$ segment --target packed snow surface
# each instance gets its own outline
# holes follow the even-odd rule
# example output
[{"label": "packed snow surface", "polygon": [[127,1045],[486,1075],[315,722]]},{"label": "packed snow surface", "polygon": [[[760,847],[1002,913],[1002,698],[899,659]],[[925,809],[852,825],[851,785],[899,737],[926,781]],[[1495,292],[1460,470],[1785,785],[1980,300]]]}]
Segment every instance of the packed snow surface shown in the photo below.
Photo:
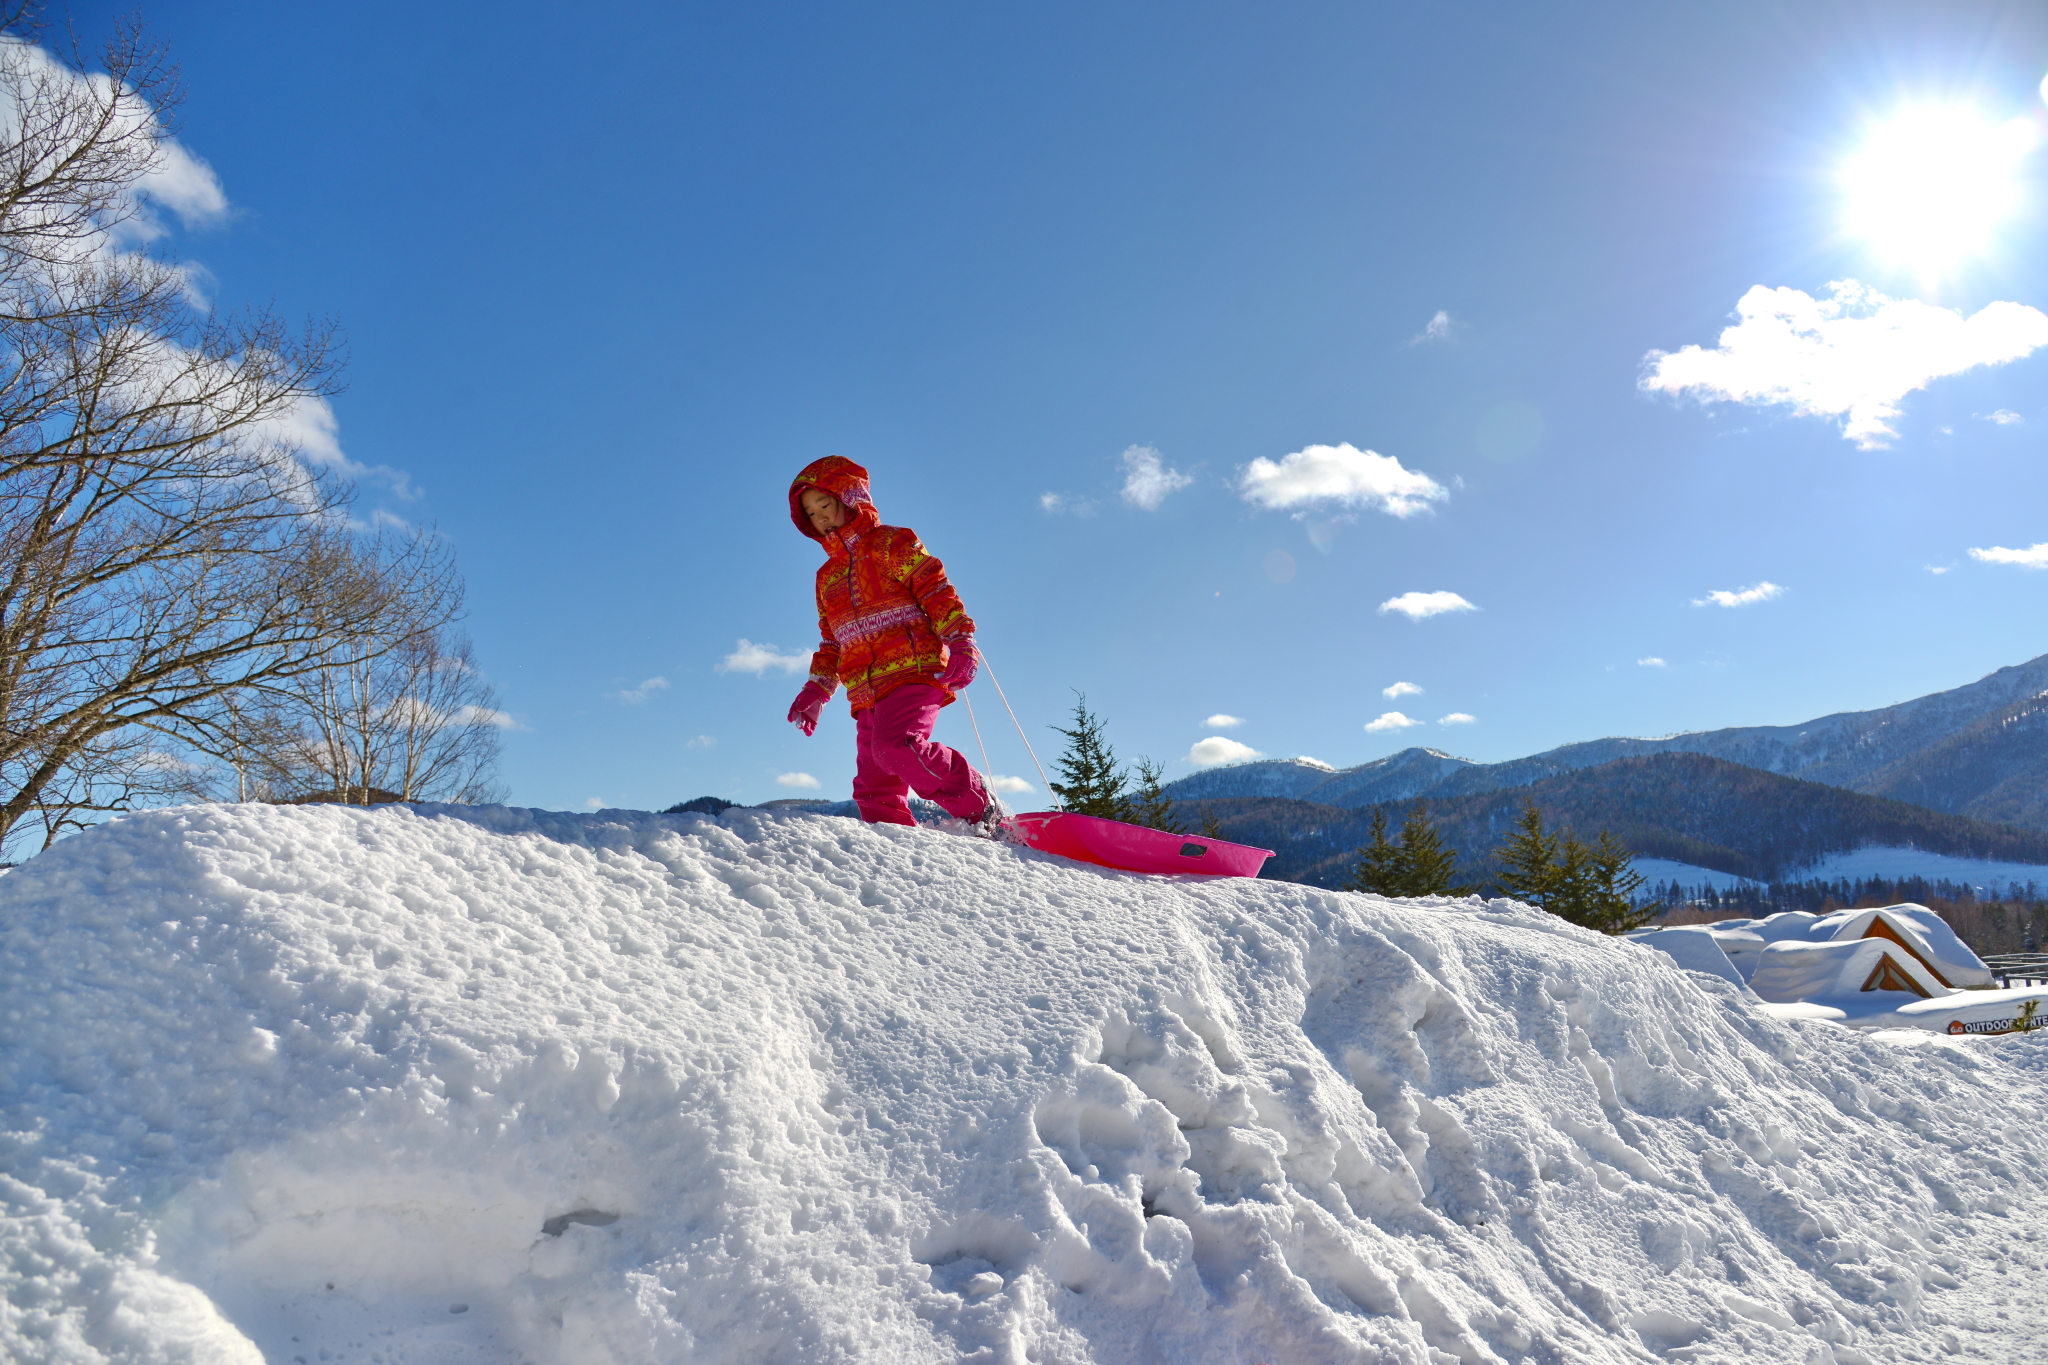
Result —
[{"label": "packed snow surface", "polygon": [[1391,902],[1286,883],[1133,876],[934,831],[791,813],[569,816],[499,809],[208,806],[138,815],[77,836],[0,880],[0,1358],[28,1362],[1195,1362],[1201,1365],[1689,1360],[1831,1362],[2027,1358],[2037,1345],[2048,1037],[1918,1038],[1918,1047],[1760,1012],[1735,984],[1507,902]]}]

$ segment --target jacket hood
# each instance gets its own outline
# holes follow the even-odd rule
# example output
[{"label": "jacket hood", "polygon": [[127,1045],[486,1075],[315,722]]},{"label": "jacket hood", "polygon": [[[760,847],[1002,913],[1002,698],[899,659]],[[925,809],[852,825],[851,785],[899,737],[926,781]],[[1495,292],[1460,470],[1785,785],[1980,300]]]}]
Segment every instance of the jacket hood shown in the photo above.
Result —
[{"label": "jacket hood", "polygon": [[800,498],[806,488],[814,487],[834,495],[847,509],[849,517],[841,532],[862,531],[879,524],[879,517],[869,492],[869,475],[864,468],[844,457],[828,456],[815,461],[804,468],[792,484],[789,493],[791,519],[802,534],[823,544],[826,538],[816,531],[802,509]]}]

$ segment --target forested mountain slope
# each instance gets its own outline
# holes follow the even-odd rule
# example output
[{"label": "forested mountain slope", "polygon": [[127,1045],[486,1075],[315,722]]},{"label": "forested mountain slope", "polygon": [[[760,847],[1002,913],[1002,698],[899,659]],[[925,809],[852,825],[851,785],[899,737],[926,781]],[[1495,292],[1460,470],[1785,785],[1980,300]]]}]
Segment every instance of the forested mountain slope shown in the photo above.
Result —
[{"label": "forested mountain slope", "polygon": [[1447,798],[1511,789],[1626,759],[1687,752],[1870,795],[1892,797],[1934,810],[2048,830],[2048,654],[1957,688],[1871,711],[1837,713],[1797,725],[1729,728],[1655,738],[1609,738],[1577,743],[1499,764],[1479,764],[1421,747],[1333,773],[1297,760],[1252,763],[1194,774],[1166,788],[1179,801],[1243,797],[1288,797],[1333,806],[1357,808],[1420,797]]},{"label": "forested mountain slope", "polygon": [[[1871,846],[1909,847],[1956,856],[2048,865],[2048,833],[1932,811],[1908,803],[1792,778],[1698,754],[1676,753],[1630,758],[1562,774],[1513,789],[1423,800],[1449,845],[1460,850],[1461,877],[1479,883],[1491,877],[1490,856],[1527,801],[1534,801],[1551,827],[1569,827],[1588,838],[1607,828],[1639,855],[1670,859],[1762,881],[1777,880],[1830,854]],[[1210,812],[1229,839],[1275,849],[1266,876],[1338,886],[1349,876],[1355,849],[1366,839],[1371,810],[1280,798],[1218,799],[1183,809],[1183,814]],[[1398,825],[1411,802],[1389,804],[1390,819]]]}]

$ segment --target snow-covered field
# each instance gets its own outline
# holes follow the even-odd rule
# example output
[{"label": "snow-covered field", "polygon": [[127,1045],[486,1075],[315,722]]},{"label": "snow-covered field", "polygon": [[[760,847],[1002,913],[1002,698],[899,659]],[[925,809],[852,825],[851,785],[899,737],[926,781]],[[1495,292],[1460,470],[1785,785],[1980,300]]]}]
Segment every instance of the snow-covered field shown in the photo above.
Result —
[{"label": "snow-covered field", "polygon": [[[1809,866],[1785,872],[1780,880],[1789,881],[1921,877],[1933,881],[1948,881],[1970,885],[1991,895],[2009,886],[2023,888],[2031,882],[2048,888],[2048,866],[1962,858],[1901,847],[1873,847],[1832,855]],[[1746,883],[1745,878],[1671,860],[1638,857],[1633,866],[1656,886],[1675,881],[1688,888],[1709,884],[1722,891]]]},{"label": "snow-covered field", "polygon": [[2038,1358],[2048,1203],[2048,1037],[1878,1037],[1760,1014],[1733,985],[1507,902],[1398,904],[1279,882],[1173,880],[1100,871],[966,838],[801,814],[571,816],[507,810],[225,807],[139,814],[72,839],[0,880],[0,1355],[10,1361],[713,1362],[1467,1362],[2024,1360]]}]

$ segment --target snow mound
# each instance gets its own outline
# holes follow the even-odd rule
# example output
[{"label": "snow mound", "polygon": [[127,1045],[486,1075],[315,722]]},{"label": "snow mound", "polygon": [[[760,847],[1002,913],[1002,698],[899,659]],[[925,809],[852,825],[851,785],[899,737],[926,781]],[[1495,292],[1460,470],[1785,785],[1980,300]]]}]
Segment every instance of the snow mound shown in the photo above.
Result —
[{"label": "snow mound", "polygon": [[1508,902],[1391,902],[1286,883],[1132,876],[942,833],[792,813],[591,817],[486,809],[208,806],[136,815],[73,838],[0,881],[0,1356],[12,1361],[1059,1362],[1597,1362],[1700,1357],[1855,1363],[2018,1347],[2028,1329],[1994,1307],[2041,1285],[2046,1039],[1918,1037],[1920,1047],[1757,1013],[1736,985]]}]

